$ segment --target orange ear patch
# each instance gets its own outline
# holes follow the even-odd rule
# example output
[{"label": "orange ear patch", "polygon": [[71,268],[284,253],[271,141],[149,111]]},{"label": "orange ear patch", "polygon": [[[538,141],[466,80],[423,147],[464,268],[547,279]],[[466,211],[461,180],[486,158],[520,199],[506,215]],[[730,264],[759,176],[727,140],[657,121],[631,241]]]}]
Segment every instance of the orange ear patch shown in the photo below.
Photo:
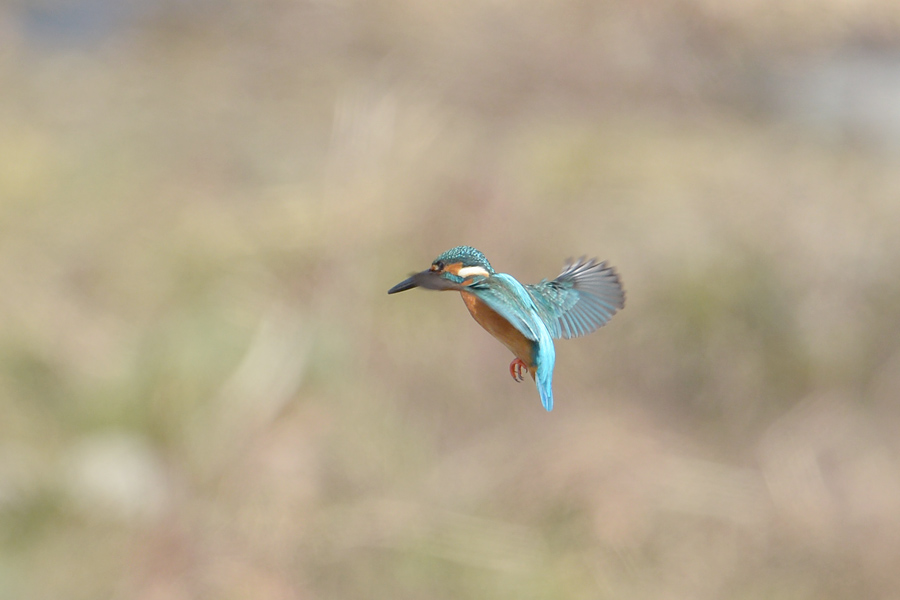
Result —
[{"label": "orange ear patch", "polygon": [[455,262],[457,263],[452,263],[444,266],[444,271],[449,273],[453,275],[458,275],[460,270],[462,267],[462,262]]}]

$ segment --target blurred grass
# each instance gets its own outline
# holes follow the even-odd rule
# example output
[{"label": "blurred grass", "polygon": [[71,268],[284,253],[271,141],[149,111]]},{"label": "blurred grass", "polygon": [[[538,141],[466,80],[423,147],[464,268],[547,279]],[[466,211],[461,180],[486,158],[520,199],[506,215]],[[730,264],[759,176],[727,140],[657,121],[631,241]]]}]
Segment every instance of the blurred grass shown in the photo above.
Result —
[{"label": "blurred grass", "polygon": [[[132,7],[87,29],[80,15],[112,9],[103,2],[18,4],[0,11],[0,286],[0,596],[90,598],[808,598],[892,597],[900,587],[894,560],[900,550],[900,478],[897,467],[900,379],[900,209],[896,151],[872,139],[828,135],[766,110],[766,74],[788,60],[860,46],[895,48],[895,7],[885,2],[829,3],[812,16],[797,2],[773,16],[770,2],[742,10],[692,0],[647,4],[566,2],[525,8],[499,3],[229,3]],[[595,336],[558,344],[554,413],[543,413],[533,386],[509,382],[506,351],[472,322],[452,294],[386,296],[389,286],[461,242],[483,249],[496,268],[530,282],[554,275],[568,255],[599,255],[619,267],[628,295],[627,308]]]}]

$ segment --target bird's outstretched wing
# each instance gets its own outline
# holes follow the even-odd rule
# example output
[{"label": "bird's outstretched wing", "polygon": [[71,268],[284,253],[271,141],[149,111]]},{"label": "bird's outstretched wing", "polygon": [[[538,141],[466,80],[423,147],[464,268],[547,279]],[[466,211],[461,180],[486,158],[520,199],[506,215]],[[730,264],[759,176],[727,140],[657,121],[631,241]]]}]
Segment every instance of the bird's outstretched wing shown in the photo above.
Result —
[{"label": "bird's outstretched wing", "polygon": [[625,295],[615,269],[606,263],[583,257],[575,262],[569,261],[557,278],[551,281],[544,280],[537,284],[525,286],[554,339],[563,338],[567,339],[588,334],[607,323],[618,310],[623,308]]}]

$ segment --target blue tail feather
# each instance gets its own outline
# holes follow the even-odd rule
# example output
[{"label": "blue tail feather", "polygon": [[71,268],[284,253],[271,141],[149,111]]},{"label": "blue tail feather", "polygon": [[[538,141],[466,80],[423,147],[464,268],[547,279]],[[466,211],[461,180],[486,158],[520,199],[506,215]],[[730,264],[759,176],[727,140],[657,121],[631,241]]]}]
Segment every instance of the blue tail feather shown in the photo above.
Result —
[{"label": "blue tail feather", "polygon": [[539,336],[543,339],[534,344],[534,354],[536,370],[535,376],[535,380],[544,408],[548,411],[552,411],[553,405],[552,378],[555,360],[555,349],[552,340],[548,335],[544,336]]}]

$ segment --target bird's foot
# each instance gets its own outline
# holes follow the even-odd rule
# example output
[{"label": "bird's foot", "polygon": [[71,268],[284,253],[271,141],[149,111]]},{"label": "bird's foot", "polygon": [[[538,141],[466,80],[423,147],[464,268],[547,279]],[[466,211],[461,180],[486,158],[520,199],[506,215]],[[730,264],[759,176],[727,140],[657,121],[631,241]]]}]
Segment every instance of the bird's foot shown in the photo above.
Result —
[{"label": "bird's foot", "polygon": [[522,382],[524,378],[524,373],[528,373],[528,366],[520,358],[516,358],[509,364],[510,373],[513,378],[516,382]]}]

